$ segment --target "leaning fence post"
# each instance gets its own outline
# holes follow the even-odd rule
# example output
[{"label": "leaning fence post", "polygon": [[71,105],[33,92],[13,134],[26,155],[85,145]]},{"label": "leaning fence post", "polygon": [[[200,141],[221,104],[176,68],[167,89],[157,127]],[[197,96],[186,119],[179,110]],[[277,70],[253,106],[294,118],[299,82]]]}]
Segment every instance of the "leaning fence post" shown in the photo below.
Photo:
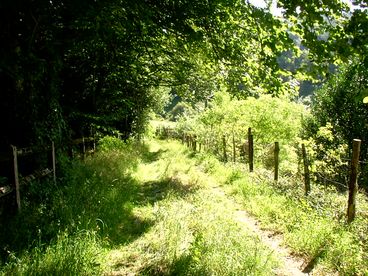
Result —
[{"label": "leaning fence post", "polygon": [[53,173],[53,177],[54,183],[56,186],[56,163],[55,148],[54,142],[52,140],[52,157]]},{"label": "leaning fence post", "polygon": [[274,149],[274,163],[275,167],[274,174],[274,179],[277,183],[278,180],[279,174],[279,154],[280,150],[279,146],[279,142],[275,142]]},{"label": "leaning fence post", "polygon": [[307,195],[309,194],[311,189],[310,184],[310,178],[309,167],[309,163],[308,161],[306,149],[304,144],[302,144],[302,151],[304,167],[304,171],[305,189],[305,195]]},{"label": "leaning fence post", "polygon": [[223,144],[223,157],[225,162],[227,162],[227,158],[226,145],[226,138],[224,134],[222,138]]},{"label": "leaning fence post", "polygon": [[248,146],[249,164],[249,171],[252,172],[253,172],[254,153],[253,142],[253,138],[252,129],[250,128],[248,128]]},{"label": "leaning fence post", "polygon": [[16,196],[16,200],[18,211],[21,212],[20,192],[19,178],[18,167],[17,154],[17,150],[16,146],[12,146],[13,154],[14,175],[15,182]]},{"label": "leaning fence post", "polygon": [[356,196],[358,188],[357,179],[358,172],[359,156],[360,152],[361,140],[357,139],[353,139],[353,151],[351,163],[351,168],[349,186],[348,208],[347,211],[347,222],[350,223],[354,220],[356,212]]}]

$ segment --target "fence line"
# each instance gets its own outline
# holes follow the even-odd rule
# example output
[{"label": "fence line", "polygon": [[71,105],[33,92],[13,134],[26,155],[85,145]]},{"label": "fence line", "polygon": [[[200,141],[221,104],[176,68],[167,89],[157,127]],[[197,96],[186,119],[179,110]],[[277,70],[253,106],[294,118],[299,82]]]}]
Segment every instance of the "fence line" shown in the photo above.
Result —
[{"label": "fence line", "polygon": [[[40,148],[31,147],[19,148],[11,144],[12,152],[12,158],[2,157],[2,160],[12,162],[13,170],[14,183],[10,184],[0,187],[0,198],[10,195],[15,190],[15,196],[16,204],[18,212],[21,212],[22,208],[21,203],[21,196],[20,187],[25,184],[29,183],[34,180],[42,178],[48,175],[52,174],[53,181],[55,185],[57,184],[56,163],[56,155],[55,144],[52,140],[50,147]],[[26,156],[30,156],[35,155],[41,153],[46,153],[48,152],[51,151],[51,168],[48,167],[35,170],[30,174],[24,177],[20,178],[19,165],[19,160]],[[82,154],[83,160],[88,152],[93,154],[96,149],[95,137],[83,137],[76,139],[72,140],[70,146],[77,145],[82,145]],[[87,151],[87,142],[93,142],[92,149]],[[73,150],[72,148],[72,157],[74,157]]]},{"label": "fence line", "polygon": [[[354,220],[355,214],[355,208],[356,194],[358,190],[357,180],[358,170],[358,164],[368,164],[368,162],[359,161],[359,151],[356,152],[357,145],[356,143],[361,140],[354,139],[353,144],[353,155],[351,160],[348,160],[351,162],[350,181],[349,186],[343,184],[333,180],[324,177],[318,172],[316,172],[317,176],[324,180],[341,186],[345,188],[349,188],[349,192],[347,216],[347,220],[349,223]],[[311,191],[310,165],[305,145],[302,143],[302,156],[304,171],[304,185],[305,195],[308,196]],[[249,171],[253,173],[254,167],[254,139],[251,128],[248,128],[248,136],[247,142],[242,145],[240,149],[246,152],[246,146],[248,150],[248,155]],[[279,157],[280,145],[278,141],[274,141],[273,161],[274,169],[274,180],[278,182],[279,174]],[[222,145],[222,157],[225,162],[228,162],[227,149],[226,136],[222,134],[222,141],[217,143],[217,147]],[[159,134],[165,133],[164,138],[172,137],[175,138],[175,129],[161,128],[155,132]],[[234,133],[232,139],[233,160],[235,163],[236,159],[235,142]],[[187,139],[187,148],[193,148],[193,142],[191,139]],[[205,139],[206,150],[209,150],[210,146]],[[192,137],[192,135],[183,133],[182,137]],[[265,145],[269,146],[272,144],[267,144]],[[219,152],[219,148],[215,151]],[[359,146],[360,148],[360,141]]]},{"label": "fence line", "polygon": [[[18,211],[21,212],[21,204],[20,187],[21,183],[19,175],[19,163],[18,159],[28,155],[34,155],[38,153],[42,153],[46,152],[50,150],[50,148],[43,149],[21,148],[18,149],[15,145],[11,145],[13,156],[13,162],[14,182],[14,186],[16,194],[16,202]],[[47,168],[39,170],[36,174],[34,170],[32,174],[25,177],[26,182],[30,182],[31,180],[45,176],[53,172],[53,180],[56,185],[56,172],[55,149],[53,141],[51,146],[52,162],[52,170]]]}]

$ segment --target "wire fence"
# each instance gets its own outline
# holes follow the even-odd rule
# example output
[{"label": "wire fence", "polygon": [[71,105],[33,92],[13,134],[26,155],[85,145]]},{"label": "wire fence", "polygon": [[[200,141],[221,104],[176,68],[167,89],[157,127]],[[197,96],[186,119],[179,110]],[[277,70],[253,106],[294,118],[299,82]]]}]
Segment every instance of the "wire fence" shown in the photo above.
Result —
[{"label": "wire fence", "polygon": [[[11,155],[5,155],[1,156],[2,164],[7,163],[12,166],[12,177],[9,175],[10,178],[14,178],[6,183],[1,183],[0,188],[0,199],[13,195],[15,196],[16,207],[19,213],[22,209],[21,198],[21,187],[28,184],[33,181],[52,175],[52,179],[55,185],[57,185],[56,150],[55,143],[51,141],[50,146],[42,148],[38,147],[31,147],[19,148],[13,145],[11,147]],[[69,146],[69,153],[72,158],[78,157],[84,159],[86,156],[94,153],[96,149],[95,137],[83,137],[81,138],[72,140]],[[49,160],[44,165],[38,165],[36,169],[34,166],[37,159],[42,159]],[[5,177],[1,178],[9,180]],[[48,157],[44,155],[51,155]]]},{"label": "wire fence", "polygon": [[[278,182],[279,176],[279,161],[280,145],[278,141],[271,143],[260,143],[255,145],[253,133],[251,128],[248,129],[247,140],[239,147],[236,143],[234,136],[230,139],[224,134],[220,140],[215,141],[211,138],[200,139],[197,134],[189,133],[178,133],[175,129],[164,127],[160,127],[156,129],[156,134],[163,138],[173,138],[180,139],[186,146],[194,151],[211,151],[217,154],[223,162],[227,162],[231,159],[233,162],[237,162],[237,156],[242,157],[239,161],[243,161],[248,163],[250,172],[253,172],[255,159],[254,152],[254,148],[263,148],[262,154],[257,156],[260,159],[271,161],[274,173],[274,181]],[[300,156],[303,162],[303,168],[304,188],[306,197],[311,191],[311,175],[318,182],[326,185],[329,184],[344,190],[348,190],[348,205],[347,212],[348,222],[354,221],[355,215],[356,195],[358,191],[358,164],[368,164],[368,162],[359,160],[360,149],[361,141],[354,138],[353,143],[352,159],[344,158],[341,160],[347,162],[344,174],[346,181],[342,182],[330,178],[329,175],[318,171],[310,171],[311,166],[308,154],[304,144],[302,144],[302,155]],[[361,193],[367,195],[366,191],[359,191]],[[343,174],[340,170],[339,175]]]}]

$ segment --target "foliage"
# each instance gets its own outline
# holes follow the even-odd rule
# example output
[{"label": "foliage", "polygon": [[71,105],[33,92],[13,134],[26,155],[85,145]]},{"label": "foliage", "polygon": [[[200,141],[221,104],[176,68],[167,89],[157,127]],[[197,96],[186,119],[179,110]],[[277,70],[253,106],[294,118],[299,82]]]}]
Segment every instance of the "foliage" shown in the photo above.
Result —
[{"label": "foliage", "polygon": [[[283,50],[292,48],[292,40],[288,37],[285,24],[262,9],[256,8],[247,2],[236,0],[219,0],[210,2],[181,0],[160,2],[140,1],[68,1],[64,3],[36,1],[22,5],[17,1],[5,0],[0,4],[1,20],[1,39],[5,43],[0,53],[0,79],[4,92],[1,96],[1,117],[4,127],[1,137],[1,145],[15,144],[27,146],[31,144],[44,145],[51,140],[60,141],[77,136],[88,136],[92,126],[118,130],[126,137],[143,132],[147,122],[148,110],[160,108],[160,103],[165,98],[162,87],[176,87],[177,92],[190,99],[207,100],[220,83],[227,84],[234,93],[247,94],[255,84],[263,91],[278,93],[284,89],[276,58]],[[13,121],[13,126],[6,124]]]},{"label": "foliage", "polygon": [[[239,100],[232,98],[228,93],[218,92],[215,96],[208,109],[200,112],[196,117],[190,118],[183,118],[179,123],[178,127],[180,131],[190,133],[197,135],[200,143],[210,145],[212,151],[222,157],[223,145],[222,137],[225,135],[228,153],[232,152],[233,143],[232,140],[234,138],[237,153],[242,148],[247,139],[248,128],[251,127],[254,137],[254,143],[257,160],[267,161],[267,159],[273,158],[273,146],[275,141],[279,142],[281,146],[281,161],[289,164],[283,167],[292,171],[296,169],[297,161],[294,146],[296,145],[301,126],[301,121],[302,115],[306,113],[305,106],[290,101],[286,98],[278,98],[267,95],[260,96],[258,99],[251,97],[244,100]],[[294,168],[289,167],[293,164]]]},{"label": "foliage", "polygon": [[[367,120],[368,114],[368,106],[362,102],[362,95],[366,94],[367,86],[367,61],[365,60],[348,66],[316,92],[312,103],[311,116],[305,118],[304,136],[311,146],[310,150],[315,159],[320,172],[325,172],[328,177],[346,184],[347,162],[353,139],[362,139],[361,154],[360,160],[365,161],[366,157],[368,136]],[[367,176],[364,168],[361,172],[361,184],[365,186]]]},{"label": "foliage", "polygon": [[[296,1],[278,0],[277,5],[283,9],[283,16],[289,23],[290,31],[296,34],[302,38],[301,43],[308,48],[313,66],[328,69],[329,63],[344,64],[357,57],[361,59],[367,56],[367,48],[361,45],[366,45],[368,36],[364,35],[368,20],[366,6],[368,1],[352,1],[350,8],[346,1],[334,0],[326,0],[320,1],[316,0],[308,1]],[[329,72],[326,69],[325,73]]]},{"label": "foliage", "polygon": [[129,148],[129,145],[127,141],[124,141],[118,138],[110,136],[106,136],[99,140],[98,145],[98,150],[102,151],[103,152],[108,152],[114,150],[119,151],[123,151],[125,148],[125,150]]}]

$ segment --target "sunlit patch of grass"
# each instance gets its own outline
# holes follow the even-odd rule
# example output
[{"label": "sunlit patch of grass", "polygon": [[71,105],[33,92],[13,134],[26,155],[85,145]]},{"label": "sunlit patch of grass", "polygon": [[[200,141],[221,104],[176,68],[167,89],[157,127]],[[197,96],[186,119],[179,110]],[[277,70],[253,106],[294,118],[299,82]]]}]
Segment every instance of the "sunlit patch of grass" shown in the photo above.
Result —
[{"label": "sunlit patch of grass", "polygon": [[[176,141],[146,141],[146,145],[136,144],[125,144],[110,138],[100,153],[83,161],[76,161],[68,169],[68,173],[55,191],[49,194],[46,203],[35,205],[25,202],[26,209],[2,230],[3,235],[0,239],[8,242],[3,249],[7,251],[7,264],[1,265],[0,270],[3,275],[63,275],[124,274],[205,275],[271,275],[277,263],[268,249],[263,246],[257,237],[245,231],[233,219],[235,208],[222,192],[213,192],[214,187],[222,186],[239,199],[246,210],[258,218],[263,227],[283,233],[285,243],[295,251],[320,267],[324,266],[344,274],[367,274],[367,232],[366,201],[358,195],[359,208],[357,220],[349,226],[344,223],[344,210],[341,206],[346,197],[328,189],[314,187],[309,197],[304,197],[301,185],[290,179],[281,179],[277,185],[272,180],[272,172],[264,171],[248,173],[246,167],[232,164],[223,164],[215,158],[204,153],[193,153]],[[25,222],[28,228],[22,227]]]},{"label": "sunlit patch of grass", "polygon": [[82,231],[71,236],[66,232],[59,234],[55,240],[51,242],[48,246],[40,245],[24,253],[20,258],[12,254],[8,263],[0,272],[0,275],[100,275],[104,268],[101,266],[105,250],[102,248],[103,243],[98,238],[95,232],[87,231]]},{"label": "sunlit patch of grass", "polygon": [[[267,275],[272,274],[272,269],[277,266],[275,259],[267,248],[262,245],[257,237],[248,233],[238,226],[233,218],[235,207],[223,197],[214,194],[209,187],[211,179],[196,168],[196,160],[185,157],[188,151],[177,142],[153,142],[153,145],[160,143],[160,148],[170,148],[162,154],[160,159],[151,164],[141,164],[136,176],[147,184],[146,189],[159,190],[165,194],[158,200],[151,203],[155,223],[141,238],[110,253],[110,272],[105,273],[151,275]],[[154,183],[151,178],[156,179]],[[152,176],[151,171],[155,171]]]},{"label": "sunlit patch of grass", "polygon": [[[135,209],[139,207],[146,208],[144,198],[149,195],[141,194],[142,190],[141,184],[131,175],[142,161],[143,152],[149,151],[146,146],[132,142],[125,143],[115,138],[111,138],[102,143],[101,151],[83,161],[76,160],[64,167],[65,175],[48,193],[43,195],[46,200],[40,202],[23,200],[23,211],[2,226],[0,235],[2,259],[4,263],[0,268],[6,275],[10,268],[15,274],[28,275],[42,275],[43,271],[48,275],[57,275],[59,263],[64,272],[59,274],[66,275],[87,274],[95,268],[93,261],[95,257],[89,253],[91,248],[96,256],[104,251],[105,247],[127,243],[137,238],[149,229],[153,223],[149,215],[143,215]],[[90,257],[84,259],[84,252]]]},{"label": "sunlit patch of grass", "polygon": [[285,243],[297,254],[305,257],[312,267],[317,266],[316,270],[332,269],[343,274],[352,275],[359,274],[364,275],[368,273],[367,237],[362,233],[367,230],[367,200],[358,195],[359,217],[351,226],[347,225],[345,216],[347,196],[338,192],[332,188],[314,186],[310,195],[305,198],[302,185],[291,178],[281,179],[277,184],[272,181],[272,172],[261,169],[250,173],[240,167],[234,169],[227,164],[222,164],[211,157],[206,158],[204,154],[199,160],[199,165],[208,173],[221,182],[228,187],[229,191],[237,197],[247,211],[258,219],[263,227],[283,234]]},{"label": "sunlit patch of grass", "polygon": [[[157,224],[153,227],[144,236],[127,247],[120,249],[126,253],[115,256],[113,263],[118,271],[123,274],[161,275],[272,275],[272,269],[277,265],[269,250],[259,242],[258,238],[242,230],[232,218],[232,211],[231,206],[226,206],[218,197],[215,201],[213,195],[202,191],[194,194],[185,200],[179,199],[172,194],[154,207]],[[136,262],[139,255],[140,261]]]}]

